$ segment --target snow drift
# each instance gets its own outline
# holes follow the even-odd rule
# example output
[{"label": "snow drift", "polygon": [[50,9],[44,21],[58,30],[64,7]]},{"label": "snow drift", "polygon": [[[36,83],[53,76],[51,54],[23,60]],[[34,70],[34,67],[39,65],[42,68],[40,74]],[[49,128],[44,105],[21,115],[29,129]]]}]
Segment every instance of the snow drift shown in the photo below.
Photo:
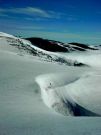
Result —
[{"label": "snow drift", "polygon": [[52,74],[42,75],[36,78],[36,81],[39,85],[41,89],[41,92],[44,103],[49,107],[54,109],[56,111],[64,115],[84,116],[101,116],[101,90],[100,86],[101,78],[100,72],[93,72],[82,75],[80,75],[80,73],[75,72],[77,73],[72,74],[74,75],[66,73],[58,74]]}]

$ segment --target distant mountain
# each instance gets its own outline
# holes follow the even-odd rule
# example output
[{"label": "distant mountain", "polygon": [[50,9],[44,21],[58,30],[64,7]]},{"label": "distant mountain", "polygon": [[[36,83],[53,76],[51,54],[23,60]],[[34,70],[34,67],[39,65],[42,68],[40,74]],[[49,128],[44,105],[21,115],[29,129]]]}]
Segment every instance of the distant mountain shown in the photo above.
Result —
[{"label": "distant mountain", "polygon": [[64,52],[79,51],[93,50],[97,50],[99,49],[93,46],[88,45],[80,43],[73,42],[71,43],[64,43],[57,41],[45,39],[36,37],[32,37],[30,38],[26,38],[26,40],[28,40],[33,44],[38,47],[47,51],[56,52]]},{"label": "distant mountain", "polygon": [[[2,39],[6,41],[8,45],[15,47],[17,50],[18,48],[18,54],[23,55],[25,54],[29,54],[35,56],[40,59],[49,62],[54,62],[60,64],[62,64],[70,66],[86,66],[88,65],[82,62],[79,62],[79,60],[75,58],[71,58],[67,55],[69,52],[69,54],[76,51],[78,55],[78,51],[92,51],[101,50],[101,47],[99,46],[92,46],[84,44],[74,42],[70,43],[64,43],[57,41],[45,39],[36,37],[30,38],[19,38],[12,35],[1,32],[0,33],[0,39]],[[63,53],[68,53],[66,55]],[[84,53],[83,54],[84,56]]]},{"label": "distant mountain", "polygon": [[26,38],[26,40],[28,40],[33,44],[38,47],[47,51],[56,52],[68,52],[68,49],[59,42],[58,42],[51,40],[44,39],[36,37],[32,37],[30,38]]},{"label": "distant mountain", "polygon": [[[4,33],[0,33],[0,38],[6,41],[8,45],[9,47],[9,45],[16,48],[17,49],[19,50],[17,51],[19,55],[29,54],[37,57],[41,59],[42,60],[49,62],[54,62],[60,64],[62,64],[70,66],[85,66],[87,65],[80,62],[76,61],[78,60],[73,60],[66,58],[59,53],[54,53],[58,51],[63,52],[61,51],[66,52],[68,52],[68,49],[67,49],[63,46],[61,42],[53,41],[45,40],[38,38],[28,38],[24,39],[18,38],[8,34]],[[48,47],[50,48],[49,49],[49,51],[47,51]],[[49,47],[50,45],[51,46],[52,44],[52,47]],[[35,42],[30,42],[33,41]],[[38,45],[35,44],[37,43]],[[30,40],[32,41],[29,41]],[[43,46],[45,47],[42,47]],[[44,48],[46,49],[43,49]]]},{"label": "distant mountain", "polygon": [[96,47],[85,44],[74,42],[68,44],[72,45],[72,47],[81,51],[85,51],[86,49],[93,50],[98,50]]}]

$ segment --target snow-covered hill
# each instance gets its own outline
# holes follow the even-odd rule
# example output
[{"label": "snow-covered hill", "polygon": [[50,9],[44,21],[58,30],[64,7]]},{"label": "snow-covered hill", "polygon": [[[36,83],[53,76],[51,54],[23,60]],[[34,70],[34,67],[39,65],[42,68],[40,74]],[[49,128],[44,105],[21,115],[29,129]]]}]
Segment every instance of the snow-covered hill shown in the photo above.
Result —
[{"label": "snow-covered hill", "polygon": [[20,51],[20,55],[23,55],[27,53],[28,54],[33,55],[41,59],[42,60],[50,62],[54,62],[59,64],[63,64],[71,66],[84,66],[86,65],[80,62],[76,62],[78,61],[70,59],[64,57],[58,53],[56,53],[44,50],[45,49],[40,48],[33,44],[29,41],[24,39],[18,38],[11,35],[7,34],[1,32],[0,35],[0,39],[2,42],[6,42],[5,44],[13,46],[13,47],[18,49],[18,54]]},{"label": "snow-covered hill", "polygon": [[[90,50],[82,52],[74,51],[70,53],[63,53],[57,52],[57,53],[46,51],[40,48],[33,45],[29,41],[18,38],[4,33],[0,33],[0,134],[3,135],[65,135],[67,134],[72,135],[101,135],[101,118],[95,117],[82,117],[85,116],[101,116],[101,60],[101,50]],[[67,60],[68,59],[76,60],[84,63],[89,66],[76,67],[63,64],[62,66],[58,64],[54,64],[55,61],[49,62],[43,59],[44,54],[40,55],[40,51],[43,53],[56,57],[63,57]],[[33,47],[38,53],[33,54],[32,49]],[[81,117],[72,117],[69,115],[76,116],[83,116]]]}]

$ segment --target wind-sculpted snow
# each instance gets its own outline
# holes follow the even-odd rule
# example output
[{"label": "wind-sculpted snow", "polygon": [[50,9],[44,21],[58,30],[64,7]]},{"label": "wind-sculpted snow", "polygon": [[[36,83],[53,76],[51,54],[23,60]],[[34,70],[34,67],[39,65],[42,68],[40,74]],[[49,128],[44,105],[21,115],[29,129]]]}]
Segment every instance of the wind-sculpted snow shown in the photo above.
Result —
[{"label": "wind-sculpted snow", "polygon": [[[100,98],[100,85],[101,79],[100,72],[101,62],[100,60],[101,56],[101,52],[100,50],[84,52],[82,53],[69,53],[67,54],[63,53],[59,53],[49,52],[37,47],[38,46],[34,46],[31,42],[24,39],[18,38],[8,34],[2,33],[0,33],[0,40],[1,44],[0,46],[1,50],[6,51],[10,51],[8,52],[13,53],[15,52],[21,56],[25,53],[26,54],[28,53],[41,58],[43,60],[49,61],[51,62],[55,62],[69,66],[80,66],[89,65],[92,67],[96,67],[96,72],[87,73],[87,74],[82,76],[81,73],[77,72],[76,73],[72,72],[68,73],[64,73],[62,72],[58,74],[54,74],[44,75],[37,77],[36,80],[39,85],[41,89],[42,97],[45,104],[49,107],[64,115],[68,115],[83,116],[87,115],[88,116],[97,116],[101,115],[100,104],[101,103]],[[99,94],[97,96],[96,92],[97,93]]]},{"label": "wind-sculpted snow", "polygon": [[[88,55],[86,55],[86,61],[85,59],[85,55],[79,54],[76,58],[76,55],[72,55],[72,59],[76,59],[81,60],[91,65],[91,66],[85,67],[86,66],[81,67],[77,67],[64,65],[54,64],[54,61],[49,62],[43,61],[37,58],[40,56],[47,56],[45,51],[45,55],[41,54],[44,50],[40,50],[41,53],[39,53],[39,48],[36,48],[29,42],[25,40],[7,35],[1,33],[0,40],[0,135],[68,135],[101,135],[101,119],[97,117],[94,118],[90,117],[80,117],[74,118],[67,115],[80,116],[101,116],[100,96],[101,98],[101,68],[98,68],[98,64],[100,61],[100,55],[97,56],[97,51],[96,54],[96,59],[90,64],[90,56],[88,62],[87,59]],[[32,52],[31,47],[33,47],[33,55],[29,55],[29,52]],[[36,52],[36,56],[33,56],[35,52]],[[91,57],[92,62],[94,57],[92,57]],[[95,62],[96,67],[94,67],[94,62]],[[36,85],[35,79],[38,83]],[[93,51],[91,55],[93,56]],[[56,58],[54,55],[54,59]],[[69,117],[65,117],[65,115]]]},{"label": "wind-sculpted snow", "polygon": [[36,81],[39,85],[41,89],[42,98],[44,102],[48,107],[52,108],[58,112],[63,114],[65,115],[69,115],[70,113],[69,107],[68,109],[66,105],[64,102],[65,102],[65,98],[63,94],[64,93],[64,89],[63,92],[61,90],[65,85],[73,82],[77,80],[79,78],[75,75],[72,75],[70,78],[69,74],[67,77],[67,74],[61,73],[63,74],[49,74],[40,76],[36,78]]},{"label": "wind-sculpted snow", "polygon": [[42,98],[45,104],[49,107],[54,109],[55,111],[64,115],[85,116],[100,116],[101,114],[101,89],[100,85],[101,81],[101,74],[98,72],[93,72],[85,74],[83,76],[78,73],[79,74],[71,74],[71,75],[67,73],[55,74],[50,74],[38,76],[36,79],[36,81],[39,85],[41,89],[41,92]]}]

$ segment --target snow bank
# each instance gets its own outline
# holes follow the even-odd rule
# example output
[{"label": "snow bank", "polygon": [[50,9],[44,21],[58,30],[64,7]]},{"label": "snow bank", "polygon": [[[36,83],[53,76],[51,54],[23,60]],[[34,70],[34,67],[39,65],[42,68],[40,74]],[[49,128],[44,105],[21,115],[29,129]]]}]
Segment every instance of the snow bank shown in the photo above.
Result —
[{"label": "snow bank", "polygon": [[71,74],[66,73],[56,74],[50,74],[38,76],[36,79],[36,81],[39,85],[41,89],[42,98],[44,102],[48,107],[52,108],[58,112],[63,114],[65,115],[69,115],[90,116],[100,116],[101,114],[101,87],[100,89],[101,76],[99,72],[92,72],[82,75],[79,74],[81,73]]},{"label": "snow bank", "polygon": [[[56,111],[65,115],[70,115],[71,111],[70,113],[70,108],[67,108],[66,104],[63,102],[67,101],[65,99],[65,95],[66,93],[64,87],[65,85],[70,84],[74,82],[79,79],[79,76],[81,76],[76,73],[73,74],[69,73],[59,73],[57,74],[48,74],[39,76],[35,79],[36,81],[39,85],[41,89],[41,92],[42,98],[44,102],[47,106],[56,110]],[[73,101],[72,99],[71,103]]]}]

